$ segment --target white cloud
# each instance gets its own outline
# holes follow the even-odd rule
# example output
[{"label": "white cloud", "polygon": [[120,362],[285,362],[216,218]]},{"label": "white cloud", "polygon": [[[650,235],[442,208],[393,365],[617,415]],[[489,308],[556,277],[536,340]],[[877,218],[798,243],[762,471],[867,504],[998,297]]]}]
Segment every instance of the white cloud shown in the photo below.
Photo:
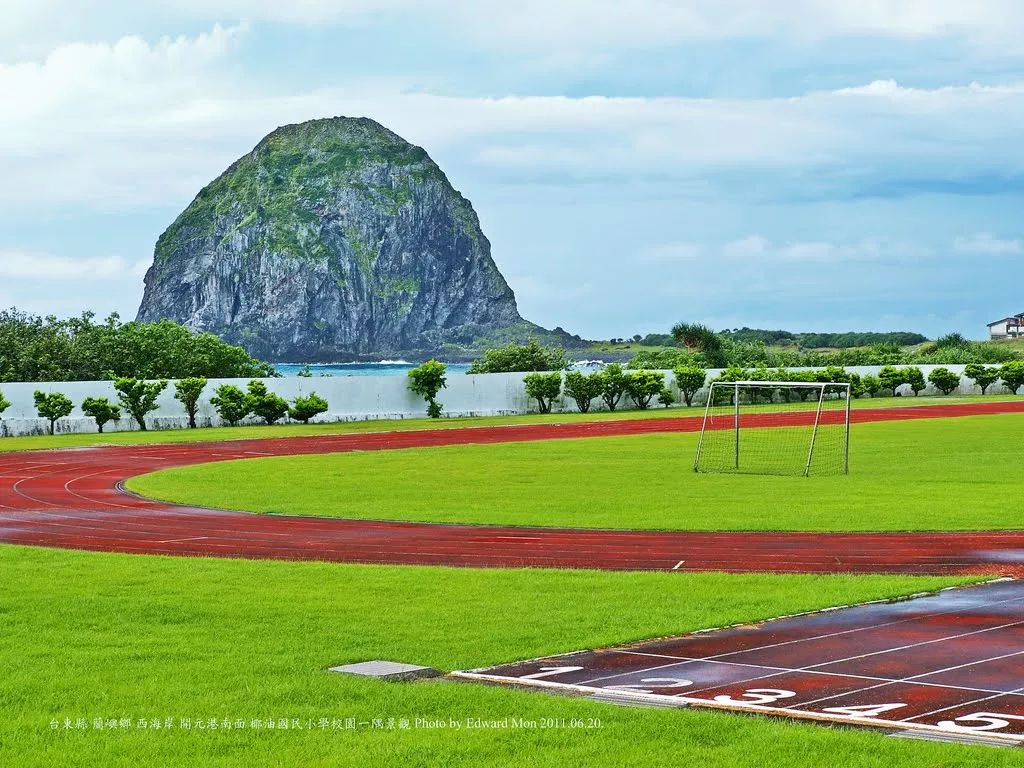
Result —
[{"label": "white cloud", "polygon": [[977,233],[970,236],[955,238],[953,245],[954,251],[958,253],[977,255],[998,256],[1009,255],[1014,256],[1024,253],[1024,242],[1019,239],[1004,239],[996,237],[989,233]]},{"label": "white cloud", "polygon": [[130,261],[120,256],[77,258],[58,256],[48,254],[9,250],[0,250],[0,278],[48,281],[69,281],[90,280],[105,281],[127,279],[134,283],[144,274],[149,265],[149,260]]},{"label": "white cloud", "polygon": [[1024,10],[1016,0],[827,0],[790,0],[775,3],[757,0],[561,0],[309,0],[282,3],[272,0],[180,0],[152,4],[167,14],[211,19],[244,18],[303,24],[333,23],[362,23],[383,17],[414,16],[423,21],[433,20],[454,34],[486,45],[501,44],[549,49],[555,43],[563,50],[625,48],[707,39],[714,40],[756,38],[811,40],[857,35],[902,39],[961,35],[984,43],[1011,42],[1024,19]]},{"label": "white cloud", "polygon": [[967,179],[1024,172],[1024,149],[1013,127],[1024,121],[1024,84],[913,89],[888,81],[835,91],[813,92],[799,97],[749,100],[687,98],[520,96],[477,98],[410,92],[394,79],[293,93],[275,91],[236,72],[233,54],[246,38],[246,26],[218,27],[195,37],[164,38],[152,43],[131,35],[109,44],[75,44],[59,47],[43,60],[0,66],[0,147],[8,167],[0,185],[0,201],[9,207],[64,204],[99,209],[185,204],[194,193],[278,124],[338,114],[371,116],[432,152],[446,165],[453,162],[486,175],[550,180],[671,179],[681,188],[718,182],[744,193],[763,174],[761,189],[773,194],[859,190],[892,179]]}]

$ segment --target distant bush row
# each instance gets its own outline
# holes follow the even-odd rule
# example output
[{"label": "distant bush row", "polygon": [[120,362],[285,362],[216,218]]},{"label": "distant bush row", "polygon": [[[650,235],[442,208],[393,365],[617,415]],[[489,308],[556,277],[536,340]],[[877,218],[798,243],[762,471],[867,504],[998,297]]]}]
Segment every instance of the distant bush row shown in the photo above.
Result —
[{"label": "distant bush row", "polygon": [[[219,385],[210,401],[223,421],[234,427],[250,416],[259,417],[269,426],[285,418],[305,423],[329,408],[327,401],[315,393],[297,397],[290,403],[282,397],[268,391],[266,384],[258,380],[252,380],[245,391],[234,385]],[[147,416],[158,410],[157,400],[169,384],[168,380],[148,381],[120,376],[112,381],[119,401],[115,404],[105,397],[89,397],[84,399],[81,405],[82,412],[96,421],[98,431],[102,433],[106,424],[121,418],[122,410],[134,419],[142,432],[147,430]],[[53,435],[57,421],[70,415],[74,408],[73,402],[63,393],[34,391],[34,403],[39,417],[47,420],[49,433]],[[174,398],[181,402],[188,416],[190,428],[195,429],[200,399],[209,382],[204,377],[190,377],[175,382]],[[0,416],[11,404],[0,391]]]},{"label": "distant bush row", "polygon": [[[916,396],[930,383],[945,396],[951,393],[961,384],[961,375],[942,367],[933,368],[926,380],[922,370],[915,366],[901,367],[883,366],[877,375],[861,375],[833,365],[819,370],[768,369],[763,367],[749,369],[734,366],[726,369],[713,380],[722,382],[745,381],[771,381],[788,382],[811,381],[822,383],[850,383],[853,397],[875,397],[884,392],[894,396],[905,384]],[[999,366],[970,364],[965,367],[963,376],[975,383],[985,394],[992,385],[1000,381],[1015,395],[1024,384],[1024,361],[1012,361]],[[785,399],[789,398],[791,390],[780,388],[780,395]],[[810,392],[797,389],[794,394],[805,398]]]},{"label": "distant bush row", "polygon": [[[615,411],[628,399],[636,408],[646,409],[656,402],[667,407],[681,401],[687,406],[695,405],[696,396],[707,384],[707,369],[690,363],[672,369],[672,386],[667,384],[664,371],[629,370],[614,362],[595,372],[570,371],[530,372],[523,377],[526,395],[536,403],[540,413],[550,413],[562,395],[575,403],[577,410],[587,414],[598,402],[610,411]],[[919,367],[883,366],[877,375],[861,375],[833,365],[819,370],[797,370],[778,368],[730,366],[712,380],[724,383],[738,381],[849,383],[853,397],[875,397],[886,394],[894,396],[905,385],[917,396],[929,383],[946,396],[960,385],[961,375],[942,367],[934,368],[926,378]],[[432,360],[409,372],[410,390],[426,399],[428,416],[441,417],[444,408],[437,400],[440,391],[447,386],[445,364]],[[1001,366],[967,365],[963,376],[976,383],[984,393],[999,380],[1015,395],[1024,384],[1024,361],[1012,361]],[[788,401],[794,399],[805,400],[813,393],[811,389],[779,387],[777,393],[767,392],[763,397]]]},{"label": "distant bush row", "polygon": [[868,347],[821,351],[772,348],[759,341],[745,341],[716,335],[717,342],[709,348],[670,349],[655,351],[642,351],[633,356],[627,367],[634,369],[671,369],[680,365],[698,365],[706,367],[729,367],[804,368],[930,364],[997,364],[1021,359],[1017,352],[1003,344],[969,341],[956,334],[952,334],[908,351],[894,342],[879,343]]}]

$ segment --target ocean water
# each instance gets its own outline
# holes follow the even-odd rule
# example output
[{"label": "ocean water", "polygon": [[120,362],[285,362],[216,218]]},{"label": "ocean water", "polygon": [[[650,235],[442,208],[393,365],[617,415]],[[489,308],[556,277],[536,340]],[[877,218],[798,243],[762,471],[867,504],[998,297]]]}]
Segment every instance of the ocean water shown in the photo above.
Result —
[{"label": "ocean water", "polygon": [[[312,364],[308,366],[313,376],[332,376],[336,377],[355,376],[404,376],[417,365],[403,360],[386,360],[378,362]],[[274,366],[275,370],[283,377],[294,377],[307,366],[303,364],[282,363]],[[449,375],[462,375],[471,367],[467,364],[453,364],[449,363],[448,368]]]}]

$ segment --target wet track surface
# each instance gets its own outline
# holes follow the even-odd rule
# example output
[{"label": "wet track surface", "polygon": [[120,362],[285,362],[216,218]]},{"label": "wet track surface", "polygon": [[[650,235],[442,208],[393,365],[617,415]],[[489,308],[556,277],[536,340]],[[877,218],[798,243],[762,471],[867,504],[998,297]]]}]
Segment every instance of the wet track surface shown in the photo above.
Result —
[{"label": "wet track surface", "polygon": [[981,734],[1015,743],[1024,742],[1024,582],[1001,581],[898,602],[869,604],[595,651],[587,651],[455,674],[464,678],[654,704],[716,708],[897,729],[969,736]]},{"label": "wet track surface", "polygon": [[[120,484],[129,477],[165,468],[216,461],[273,456],[692,431],[700,429],[700,417],[686,417],[580,423],[449,429],[215,442],[0,453],[0,542],[116,552],[398,564],[437,564],[486,567],[576,567],[615,570],[715,570],[741,572],[888,572],[934,574],[989,573],[1024,574],[1024,532],[946,533],[790,533],[622,531],[456,525],[261,515],[180,506],[141,499],[122,491]],[[1024,402],[991,403],[854,410],[854,422],[1024,412]],[[771,414],[771,423],[805,424],[809,413]]]}]

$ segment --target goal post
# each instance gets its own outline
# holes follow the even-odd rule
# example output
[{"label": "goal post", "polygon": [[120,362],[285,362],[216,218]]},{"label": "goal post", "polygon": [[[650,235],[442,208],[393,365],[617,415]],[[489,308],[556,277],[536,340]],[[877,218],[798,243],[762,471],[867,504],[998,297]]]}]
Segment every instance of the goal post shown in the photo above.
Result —
[{"label": "goal post", "polygon": [[849,458],[851,384],[840,382],[713,381],[710,386],[694,466],[695,472],[794,475],[798,476],[848,474]]}]

